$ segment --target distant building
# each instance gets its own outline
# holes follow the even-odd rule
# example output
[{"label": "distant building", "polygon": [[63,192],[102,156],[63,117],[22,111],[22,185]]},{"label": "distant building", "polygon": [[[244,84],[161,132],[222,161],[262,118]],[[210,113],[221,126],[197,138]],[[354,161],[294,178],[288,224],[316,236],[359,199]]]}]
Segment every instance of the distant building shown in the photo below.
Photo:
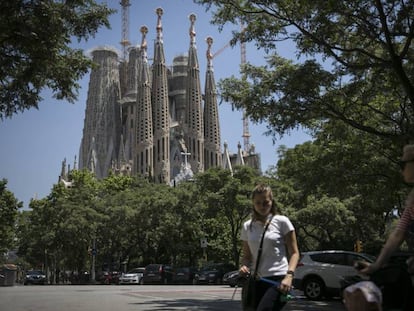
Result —
[{"label": "distant building", "polygon": [[117,174],[141,174],[158,183],[174,184],[176,180],[189,179],[195,174],[216,166],[231,169],[235,165],[248,165],[260,170],[260,155],[255,153],[254,146],[248,151],[241,150],[240,143],[237,154],[230,154],[226,143],[222,152],[221,145],[219,115],[211,51],[212,39],[208,37],[207,62],[204,95],[201,90],[200,73],[195,36],[195,14],[190,15],[190,38],[188,54],[175,57],[171,67],[167,67],[165,60],[161,19],[163,12],[159,7],[157,11],[157,21],[155,46],[151,66],[148,61],[147,48],[147,27],[141,27],[142,39],[140,46],[129,48],[128,59],[120,59],[117,51],[112,48],[103,47],[95,49],[92,53],[93,60],[98,66],[94,67],[91,72],[85,113],[83,135],[80,148],[79,161],[79,169],[86,168],[94,172],[97,178],[105,178],[111,171]]}]

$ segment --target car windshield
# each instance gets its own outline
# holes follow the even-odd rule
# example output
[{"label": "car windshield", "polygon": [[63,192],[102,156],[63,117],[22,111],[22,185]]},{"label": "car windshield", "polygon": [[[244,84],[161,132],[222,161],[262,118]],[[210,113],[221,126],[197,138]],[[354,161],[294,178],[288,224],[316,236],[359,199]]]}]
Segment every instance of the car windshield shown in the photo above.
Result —
[{"label": "car windshield", "polygon": [[45,274],[41,271],[37,271],[36,270],[32,271],[28,271],[27,274],[34,275],[41,275]]},{"label": "car windshield", "polygon": [[145,269],[146,268],[137,268],[132,270],[126,273],[128,273],[128,274],[143,273]]},{"label": "car windshield", "polygon": [[205,271],[218,270],[219,267],[217,266],[205,266],[207,267],[203,267],[201,270],[201,271]]},{"label": "car windshield", "polygon": [[150,265],[146,267],[146,270],[149,271],[155,271],[159,270],[159,266],[157,265]]}]

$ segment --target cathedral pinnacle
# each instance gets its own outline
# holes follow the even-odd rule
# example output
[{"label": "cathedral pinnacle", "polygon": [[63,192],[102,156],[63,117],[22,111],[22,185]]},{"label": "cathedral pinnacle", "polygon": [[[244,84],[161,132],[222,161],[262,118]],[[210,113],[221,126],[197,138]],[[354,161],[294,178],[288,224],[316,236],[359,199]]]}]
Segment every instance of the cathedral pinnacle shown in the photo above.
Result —
[{"label": "cathedral pinnacle", "polygon": [[144,58],[146,58],[147,54],[147,46],[146,35],[148,32],[148,27],[144,25],[143,27],[142,25],[140,30],[142,34],[141,48],[143,55]]},{"label": "cathedral pinnacle", "polygon": [[213,55],[211,51],[211,49],[213,42],[213,38],[209,36],[209,37],[206,38],[206,41],[208,46],[206,54],[208,64],[208,68],[210,68],[212,67],[212,63]]},{"label": "cathedral pinnacle", "polygon": [[163,9],[160,7],[156,9],[156,13],[158,17],[156,31],[157,29],[157,39],[160,41],[162,41],[162,30],[163,30],[161,21],[161,17],[163,14]]},{"label": "cathedral pinnacle", "polygon": [[190,30],[189,32],[191,40],[191,44],[195,44],[195,35],[196,37],[195,27],[196,15],[193,13],[189,15],[189,19],[191,23]]}]

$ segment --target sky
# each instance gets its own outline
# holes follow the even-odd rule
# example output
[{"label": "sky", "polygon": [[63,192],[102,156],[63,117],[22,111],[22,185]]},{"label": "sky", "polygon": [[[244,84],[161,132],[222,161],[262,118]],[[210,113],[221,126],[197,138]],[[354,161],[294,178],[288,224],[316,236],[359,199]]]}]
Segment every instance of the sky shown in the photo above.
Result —
[{"label": "sky", "polygon": [[[7,179],[7,189],[14,193],[15,197],[24,204],[26,210],[31,198],[41,199],[47,196],[58,179],[64,158],[72,169],[76,157],[78,158],[83,129],[89,78],[87,73],[79,83],[81,87],[76,104],[55,100],[48,89],[43,94],[43,99],[38,108],[24,111],[0,122],[0,179]],[[239,77],[241,58],[240,46],[231,47],[227,46],[231,38],[231,30],[238,30],[238,25],[228,25],[220,32],[217,26],[210,24],[211,12],[206,12],[204,7],[195,4],[190,0],[131,0],[129,11],[129,40],[133,46],[140,44],[142,37],[139,30],[143,24],[150,28],[147,35],[149,59],[153,54],[153,42],[156,37],[157,16],[154,11],[160,6],[164,11],[162,19],[164,47],[167,65],[171,65],[174,57],[188,52],[190,43],[189,30],[190,26],[189,15],[195,12],[196,18],[195,26],[201,85],[203,91],[207,62],[206,57],[207,45],[205,39],[210,35],[213,39],[212,53],[220,51],[213,59],[214,74],[216,82],[227,77],[234,76]],[[266,124],[253,124],[249,121],[250,144],[255,144],[256,152],[260,154],[263,172],[277,163],[277,149],[281,144],[290,148],[311,138],[299,130],[274,142],[271,137],[264,135]],[[111,29],[101,28],[95,37],[85,42],[73,42],[72,47],[84,49],[86,53],[99,46],[107,46],[116,48],[122,56],[122,47],[119,43],[122,39],[122,11],[118,0],[108,0],[107,5],[119,11],[110,17]],[[219,108],[222,145],[226,140],[231,153],[237,152],[238,141],[243,145],[243,129],[242,112],[233,110],[229,103],[220,103]],[[265,55],[252,44],[246,44],[246,61],[254,65],[263,65]],[[294,58],[294,50],[288,45],[282,45],[277,49],[278,53],[287,58]]]}]

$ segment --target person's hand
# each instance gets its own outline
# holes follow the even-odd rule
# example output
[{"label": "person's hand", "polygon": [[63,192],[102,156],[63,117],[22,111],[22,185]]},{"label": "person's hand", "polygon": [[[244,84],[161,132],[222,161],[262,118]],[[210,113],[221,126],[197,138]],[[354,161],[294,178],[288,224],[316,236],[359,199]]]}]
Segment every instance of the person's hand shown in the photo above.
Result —
[{"label": "person's hand", "polygon": [[292,288],[292,282],[293,278],[291,274],[287,274],[283,279],[280,284],[279,289],[282,293],[287,294]]},{"label": "person's hand", "polygon": [[363,261],[357,261],[354,265],[355,269],[357,269],[359,273],[363,274],[364,275],[369,275],[378,270],[379,268],[378,264],[376,262],[372,263],[370,263]]},{"label": "person's hand", "polygon": [[245,266],[247,265],[242,265],[239,270],[239,273],[240,275],[245,277],[249,275],[250,273],[250,271],[249,267]]}]

